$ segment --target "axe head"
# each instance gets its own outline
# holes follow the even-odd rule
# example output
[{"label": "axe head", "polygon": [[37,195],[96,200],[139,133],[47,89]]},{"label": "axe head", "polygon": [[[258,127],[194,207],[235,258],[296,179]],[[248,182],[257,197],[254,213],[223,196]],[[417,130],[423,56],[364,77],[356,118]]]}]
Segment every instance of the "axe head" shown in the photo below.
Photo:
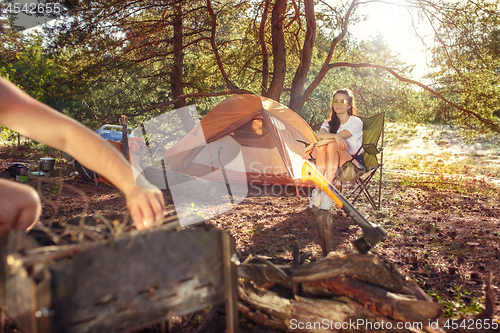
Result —
[{"label": "axe head", "polygon": [[358,253],[362,254],[366,254],[372,248],[366,241],[363,237],[360,238],[352,242],[353,245],[358,252]]},{"label": "axe head", "polygon": [[352,242],[353,245],[360,254],[365,254],[373,247],[379,242],[383,240],[386,237],[387,233],[384,229],[377,225],[364,225],[360,227],[362,227],[363,233],[362,237]]}]

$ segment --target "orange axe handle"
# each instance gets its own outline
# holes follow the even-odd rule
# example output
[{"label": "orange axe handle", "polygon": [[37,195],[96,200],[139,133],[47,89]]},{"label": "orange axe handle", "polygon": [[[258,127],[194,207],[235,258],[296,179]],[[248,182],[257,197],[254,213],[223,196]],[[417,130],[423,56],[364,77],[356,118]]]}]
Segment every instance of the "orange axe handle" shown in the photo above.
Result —
[{"label": "orange axe handle", "polygon": [[319,173],[313,165],[311,165],[307,160],[303,165],[301,172],[302,180],[306,182],[313,182],[323,190],[333,201],[363,229],[363,239],[372,247],[385,238],[387,234],[385,230],[379,226],[373,224],[364,218],[358,210],[334,187]]},{"label": "orange axe handle", "polygon": [[316,169],[310,162],[306,161],[303,166],[301,172],[302,180],[306,182],[311,182],[315,184],[331,198],[332,198],[338,207],[342,209],[344,205],[343,201],[339,197],[340,193],[336,189],[331,186],[327,179],[316,170]]}]

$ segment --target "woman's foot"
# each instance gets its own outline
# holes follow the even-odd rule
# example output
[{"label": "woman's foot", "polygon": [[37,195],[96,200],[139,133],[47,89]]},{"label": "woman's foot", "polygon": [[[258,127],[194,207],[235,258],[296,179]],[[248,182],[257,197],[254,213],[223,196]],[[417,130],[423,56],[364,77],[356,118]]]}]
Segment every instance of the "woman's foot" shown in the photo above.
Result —
[{"label": "woman's foot", "polygon": [[311,199],[309,204],[309,208],[311,208],[314,206],[320,208],[322,197],[321,193],[318,193],[317,189],[312,190],[312,194]]},{"label": "woman's foot", "polygon": [[321,203],[320,208],[323,210],[329,210],[333,203],[333,199],[328,196],[325,192],[321,192]]}]

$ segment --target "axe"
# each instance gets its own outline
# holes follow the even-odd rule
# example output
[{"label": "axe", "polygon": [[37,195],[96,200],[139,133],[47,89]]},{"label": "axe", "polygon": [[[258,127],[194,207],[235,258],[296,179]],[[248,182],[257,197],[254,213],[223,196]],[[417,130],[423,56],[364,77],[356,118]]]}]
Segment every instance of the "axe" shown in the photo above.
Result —
[{"label": "axe", "polygon": [[363,235],[360,239],[353,241],[353,244],[359,253],[366,254],[369,250],[386,237],[387,233],[382,227],[373,224],[364,218],[357,209],[355,209],[349,201],[317,171],[313,165],[312,165],[307,161],[303,164],[301,172],[302,180],[306,182],[310,182],[315,184],[329,196],[337,205],[340,208],[350,216],[363,230]]}]

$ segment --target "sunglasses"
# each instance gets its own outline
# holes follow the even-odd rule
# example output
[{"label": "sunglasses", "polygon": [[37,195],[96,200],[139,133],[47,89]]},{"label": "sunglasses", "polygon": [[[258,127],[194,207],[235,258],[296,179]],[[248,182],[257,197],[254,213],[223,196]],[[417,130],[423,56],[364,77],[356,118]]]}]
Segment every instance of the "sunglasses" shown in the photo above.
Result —
[{"label": "sunglasses", "polygon": [[342,99],[338,100],[340,99],[334,99],[333,101],[333,105],[344,105],[348,104],[348,100]]}]

